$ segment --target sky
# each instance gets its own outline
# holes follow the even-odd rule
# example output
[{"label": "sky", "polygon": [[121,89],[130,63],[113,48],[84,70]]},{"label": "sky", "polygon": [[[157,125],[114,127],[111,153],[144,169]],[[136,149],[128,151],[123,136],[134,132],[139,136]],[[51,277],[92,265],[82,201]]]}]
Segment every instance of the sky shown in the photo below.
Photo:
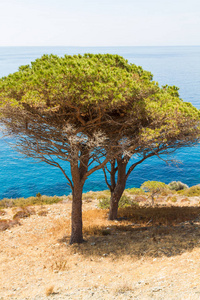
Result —
[{"label": "sky", "polygon": [[168,46],[191,45],[200,45],[200,0],[69,0],[0,0],[0,46]]}]

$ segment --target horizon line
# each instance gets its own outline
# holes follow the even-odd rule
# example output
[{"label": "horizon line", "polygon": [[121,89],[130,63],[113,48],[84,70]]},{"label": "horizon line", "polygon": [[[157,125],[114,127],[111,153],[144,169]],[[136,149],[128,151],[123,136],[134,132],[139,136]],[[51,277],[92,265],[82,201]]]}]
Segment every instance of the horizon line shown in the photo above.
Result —
[{"label": "horizon line", "polygon": [[34,46],[27,45],[29,46],[23,45],[14,45],[10,46],[0,45],[0,49],[2,47],[8,48],[9,47],[17,48],[15,47],[65,47],[82,48],[99,48],[116,47],[120,48],[118,47],[199,47],[200,45],[200,44],[198,45],[136,45],[128,46],[124,45],[116,46],[118,45],[112,46],[81,46],[63,45],[32,45]]}]

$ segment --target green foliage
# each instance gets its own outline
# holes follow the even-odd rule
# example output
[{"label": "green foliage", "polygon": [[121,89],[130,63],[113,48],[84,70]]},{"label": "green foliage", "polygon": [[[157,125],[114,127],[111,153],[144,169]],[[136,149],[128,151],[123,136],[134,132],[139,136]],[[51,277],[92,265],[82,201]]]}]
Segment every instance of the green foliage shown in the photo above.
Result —
[{"label": "green foliage", "polygon": [[145,193],[143,189],[139,188],[130,188],[125,190],[127,191],[127,192],[132,195],[145,195]]},{"label": "green foliage", "polygon": [[130,199],[131,198],[125,195],[123,195],[120,199],[119,204],[119,208],[124,208],[126,207],[138,205],[138,204],[134,202],[134,201]]},{"label": "green foliage", "polygon": [[13,105],[20,105],[15,100],[19,94],[23,101],[36,108],[44,106],[48,109],[52,109],[53,107],[62,106],[64,98],[68,96],[67,100],[75,104],[81,105],[83,109],[88,110],[88,105],[99,102],[104,103],[108,106],[111,106],[117,102],[124,102],[124,96],[131,96],[131,92],[137,94],[144,88],[138,80],[147,83],[147,89],[152,79],[152,74],[133,64],[129,64],[127,60],[117,55],[105,54],[87,54],[83,55],[79,55],[59,57],[55,55],[43,55],[40,59],[36,59],[30,66],[21,66],[17,72],[1,79],[0,84],[0,90],[11,99]]},{"label": "green foliage", "polygon": [[[125,195],[123,195],[120,199],[118,207],[121,208],[123,208],[133,206],[138,206],[138,203],[137,203],[130,199],[131,198]],[[99,202],[98,206],[102,209],[109,209],[110,205],[110,198],[106,197],[108,198],[103,198],[99,200]]]},{"label": "green foliage", "polygon": [[54,196],[53,197],[47,196],[43,195],[45,196],[37,197],[31,197],[24,199],[26,198],[7,199],[7,198],[0,201],[0,206],[1,208],[14,207],[24,207],[34,205],[41,205],[57,203],[61,201],[61,198]]},{"label": "green foliage", "polygon": [[[66,124],[70,119],[70,123],[81,127],[89,118],[98,119],[94,123],[94,128],[98,122],[100,115],[104,116],[105,113],[112,113],[112,118],[121,119],[131,117],[135,126],[135,118],[138,124],[143,124],[140,134],[141,140],[148,142],[154,140],[154,143],[171,140],[174,135],[179,136],[181,132],[186,131],[194,134],[194,125],[199,117],[199,111],[190,104],[182,101],[179,96],[177,87],[167,85],[160,88],[157,82],[153,81],[153,77],[151,73],[142,69],[142,67],[130,63],[125,59],[118,55],[104,54],[88,54],[59,57],[55,55],[44,55],[30,64],[31,65],[21,66],[18,71],[0,79],[0,105],[4,110],[5,117],[5,107],[16,110],[25,112],[34,112],[35,117],[40,121],[39,115],[42,111],[43,117],[43,122],[47,120],[52,123]],[[11,113],[12,119],[19,128],[19,118],[15,121],[15,116]],[[188,116],[191,122],[184,129],[184,125]],[[109,130],[108,126],[101,126],[104,131]],[[27,120],[23,117],[20,121],[24,123]],[[30,114],[26,116],[30,118]],[[151,126],[147,125],[151,122]],[[131,126],[128,125],[130,131]]]},{"label": "green foliage", "polygon": [[104,209],[109,209],[110,205],[110,197],[105,197],[101,199],[99,199],[99,203],[98,204],[99,208]]},{"label": "green foliage", "polygon": [[189,188],[188,185],[185,184],[179,181],[173,181],[169,183],[168,186],[170,190],[180,191],[181,190]]},{"label": "green foliage", "polygon": [[165,183],[157,181],[148,181],[144,182],[141,186],[141,190],[142,189],[146,192],[150,192],[152,194],[158,194],[168,189],[167,185]]},{"label": "green foliage", "polygon": [[170,201],[174,203],[177,202],[177,197],[175,196],[169,196],[167,199],[167,201]]},{"label": "green foliage", "polygon": [[154,181],[148,181],[144,182],[141,186],[141,187],[145,192],[149,192],[151,194],[152,204],[153,206],[154,204],[154,200],[155,196],[166,191],[167,191],[168,188],[166,184],[162,182]]},{"label": "green foliage", "polygon": [[193,186],[187,189],[186,189],[179,191],[178,190],[178,194],[187,196],[188,197],[200,196],[200,186],[198,185],[194,186]]}]

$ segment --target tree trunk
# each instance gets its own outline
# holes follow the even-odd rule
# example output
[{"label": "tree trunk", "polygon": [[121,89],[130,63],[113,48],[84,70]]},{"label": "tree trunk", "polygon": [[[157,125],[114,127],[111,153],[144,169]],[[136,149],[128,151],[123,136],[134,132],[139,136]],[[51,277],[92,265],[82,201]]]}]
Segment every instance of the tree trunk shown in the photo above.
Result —
[{"label": "tree trunk", "polygon": [[117,219],[117,217],[119,201],[124,191],[126,183],[126,163],[123,162],[123,159],[117,159],[118,172],[117,177],[117,182],[114,189],[111,192],[110,207],[108,220],[113,220]]},{"label": "tree trunk", "polygon": [[116,187],[113,193],[112,191],[111,193],[110,206],[109,215],[108,219],[111,220],[116,220],[117,218],[119,202],[122,195],[124,191],[125,187],[120,189],[118,185],[116,183]]},{"label": "tree trunk", "polygon": [[71,225],[71,233],[70,244],[77,243],[81,243],[83,242],[82,225],[82,186],[80,185],[75,185],[73,189],[72,197],[73,195],[72,204]]}]

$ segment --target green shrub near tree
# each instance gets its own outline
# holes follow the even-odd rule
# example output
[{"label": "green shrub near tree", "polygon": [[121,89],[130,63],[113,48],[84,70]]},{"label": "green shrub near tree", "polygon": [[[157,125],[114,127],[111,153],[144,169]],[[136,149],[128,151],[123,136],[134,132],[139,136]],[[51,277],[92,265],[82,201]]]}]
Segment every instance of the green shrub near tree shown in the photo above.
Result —
[{"label": "green shrub near tree", "polygon": [[168,190],[168,186],[165,183],[157,181],[148,181],[144,182],[141,186],[141,190],[142,188],[145,192],[149,192],[151,196],[152,201],[152,205],[154,205],[155,200],[155,196],[156,196],[162,193],[163,192]]},{"label": "green shrub near tree", "polygon": [[180,191],[181,190],[189,188],[188,185],[185,184],[180,181],[173,181],[169,183],[168,186],[170,190]]}]

